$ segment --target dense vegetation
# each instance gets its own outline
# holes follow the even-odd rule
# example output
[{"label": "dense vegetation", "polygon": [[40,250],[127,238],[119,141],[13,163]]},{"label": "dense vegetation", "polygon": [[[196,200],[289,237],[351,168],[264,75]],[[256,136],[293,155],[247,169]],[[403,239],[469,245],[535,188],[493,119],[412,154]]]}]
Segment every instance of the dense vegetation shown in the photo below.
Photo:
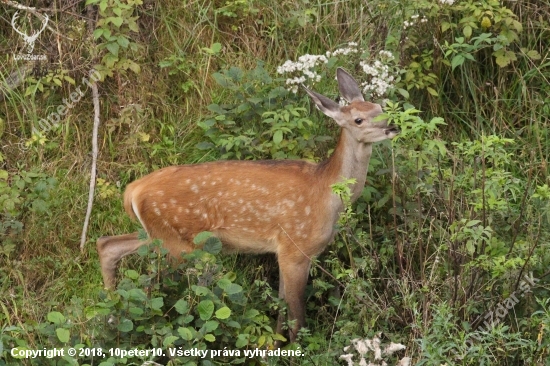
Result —
[{"label": "dense vegetation", "polygon": [[[550,155],[550,4],[546,1],[449,0],[291,1],[237,0],[217,1],[153,1],[149,0],[23,1],[38,10],[17,9],[15,1],[2,0],[0,97],[0,364],[164,364],[177,365],[250,364],[359,365],[361,358],[380,366],[375,350],[388,350],[381,357],[390,364],[437,365],[550,365],[550,196],[548,163]],[[277,299],[277,268],[274,256],[219,255],[220,242],[203,234],[204,249],[188,255],[188,262],[167,274],[164,253],[146,247],[122,263],[120,286],[113,292],[104,292],[94,243],[98,237],[135,231],[139,227],[124,214],[120,197],[127,183],[162,166],[226,159],[308,159],[317,162],[329,156],[339,129],[316,110],[298,86],[300,82],[327,96],[338,98],[334,72],[341,65],[364,84],[365,98],[385,104],[386,116],[402,127],[401,137],[376,145],[363,195],[339,220],[340,235],[314,263],[307,292],[307,325],[297,344],[285,345],[285,351],[300,351],[304,356],[260,356],[261,350],[273,350],[274,324],[283,303]],[[97,78],[100,124],[95,199],[84,251],[78,248],[88,201],[94,113],[92,86]],[[64,356],[18,359],[12,348],[23,350],[64,349]],[[10,23],[29,35],[41,28],[40,14],[49,14],[48,26],[37,38],[32,51]],[[221,350],[207,356],[169,354],[168,350]],[[146,356],[107,353],[115,350],[156,349]],[[36,62],[16,58],[20,54],[46,55]],[[87,349],[80,357],[67,356],[68,347]],[[346,185],[334,187],[346,201]]]}]

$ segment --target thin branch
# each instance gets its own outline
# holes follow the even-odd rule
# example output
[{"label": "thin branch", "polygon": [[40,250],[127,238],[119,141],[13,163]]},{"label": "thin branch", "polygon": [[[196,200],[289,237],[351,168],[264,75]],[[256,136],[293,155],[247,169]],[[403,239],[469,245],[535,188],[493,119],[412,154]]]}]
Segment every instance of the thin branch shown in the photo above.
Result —
[{"label": "thin branch", "polygon": [[87,210],[82,232],[80,244],[80,249],[82,253],[86,242],[87,233],[93,204],[96,181],[97,160],[98,152],[98,131],[100,123],[100,109],[99,94],[97,85],[97,81],[94,80],[91,87],[92,91],[94,110],[94,120],[92,140],[92,163],[91,172],[89,193]]}]

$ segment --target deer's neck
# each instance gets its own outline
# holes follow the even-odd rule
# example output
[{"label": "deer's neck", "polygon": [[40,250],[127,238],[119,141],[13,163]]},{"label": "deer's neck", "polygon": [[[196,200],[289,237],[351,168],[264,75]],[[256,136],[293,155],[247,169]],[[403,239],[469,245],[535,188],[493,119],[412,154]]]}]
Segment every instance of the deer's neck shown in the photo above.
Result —
[{"label": "deer's neck", "polygon": [[354,139],[346,129],[342,129],[335,151],[329,159],[321,165],[322,173],[324,180],[330,185],[340,182],[345,179],[355,178],[356,182],[351,188],[352,202],[356,200],[360,195],[363,189],[365,183],[370,159],[372,152],[372,143],[365,144]]}]

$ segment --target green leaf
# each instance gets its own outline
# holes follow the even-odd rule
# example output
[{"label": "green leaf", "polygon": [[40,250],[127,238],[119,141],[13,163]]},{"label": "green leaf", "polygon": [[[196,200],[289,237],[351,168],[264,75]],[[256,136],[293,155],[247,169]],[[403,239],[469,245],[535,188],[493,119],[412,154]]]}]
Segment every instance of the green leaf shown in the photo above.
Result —
[{"label": "green leaf", "polygon": [[107,43],[105,47],[106,47],[111,54],[118,57],[119,45],[119,44],[114,42],[110,42],[108,43]]},{"label": "green leaf", "polygon": [[466,247],[467,251],[470,255],[474,254],[475,250],[475,248],[474,244],[472,240],[468,240],[466,244]]},{"label": "green leaf", "polygon": [[126,37],[122,36],[118,36],[117,39],[117,43],[123,48],[127,48],[130,42],[129,41]]},{"label": "green leaf", "polygon": [[405,99],[409,99],[409,92],[407,90],[400,88],[397,89],[397,90]]},{"label": "green leaf", "polygon": [[526,52],[526,55],[530,58],[534,60],[539,60],[541,59],[541,55],[535,50],[530,50]]},{"label": "green leaf", "polygon": [[231,313],[231,309],[227,307],[223,307],[219,309],[218,309],[215,313],[216,318],[221,319],[226,319],[230,317]]},{"label": "green leaf", "polygon": [[67,329],[61,328],[57,328],[56,331],[57,336],[59,340],[63,343],[65,343],[69,342],[70,338],[70,331]]},{"label": "green leaf", "polygon": [[205,340],[209,342],[214,342],[216,340],[214,335],[210,334],[206,334],[204,337]]},{"label": "green leaf", "polygon": [[237,338],[236,345],[237,348],[241,348],[247,345],[248,345],[250,335],[248,334],[239,334]]},{"label": "green leaf", "polygon": [[203,250],[211,254],[215,255],[221,252],[222,248],[222,242],[216,237],[209,237],[206,241]]},{"label": "green leaf", "polygon": [[130,279],[135,280],[139,278],[139,273],[137,271],[129,269],[131,270],[125,270],[125,276]]},{"label": "green leaf", "polygon": [[204,326],[203,326],[207,333],[215,330],[219,327],[219,322],[215,320],[210,320],[206,322],[205,322]]},{"label": "green leaf", "polygon": [[180,338],[172,335],[167,337],[163,340],[163,344],[164,348],[168,348],[168,346],[173,345],[175,341],[176,341]]},{"label": "green leaf", "polygon": [[197,308],[201,319],[203,320],[207,320],[211,318],[214,311],[214,303],[210,300],[204,300],[199,303]]},{"label": "green leaf", "polygon": [[472,27],[468,25],[464,27],[463,32],[463,33],[467,39],[471,37],[472,33]]},{"label": "green leaf", "polygon": [[200,150],[210,150],[214,148],[215,146],[213,143],[204,141],[195,145],[196,148]]},{"label": "green leaf", "polygon": [[517,60],[515,53],[513,51],[509,51],[504,49],[500,49],[493,54],[496,58],[495,60],[497,64],[501,67],[505,67],[509,65],[512,62]]},{"label": "green leaf", "polygon": [[481,223],[481,220],[471,220],[467,222],[465,226],[467,227],[471,227],[480,223]]},{"label": "green leaf", "polygon": [[55,324],[61,324],[65,322],[65,318],[64,315],[59,312],[55,311],[48,313],[47,316],[48,321],[49,321]]},{"label": "green leaf", "polygon": [[210,290],[208,288],[201,286],[192,286],[192,290],[194,291],[197,296],[204,296],[209,293],[210,293]]},{"label": "green leaf", "polygon": [[430,87],[428,87],[426,88],[429,93],[434,96],[438,96],[438,95],[437,91]]},{"label": "green leaf", "polygon": [[125,333],[132,331],[134,327],[133,322],[129,319],[122,319],[120,323],[118,324],[117,329],[122,332],[127,332]]},{"label": "green leaf", "polygon": [[283,134],[282,130],[278,130],[274,133],[273,138],[273,142],[277,145],[279,145],[281,142],[283,138]]},{"label": "green leaf", "polygon": [[181,337],[184,340],[189,341],[193,339],[193,334],[189,328],[183,327],[181,327],[177,329],[178,333]]},{"label": "green leaf", "polygon": [[66,81],[73,85],[75,85],[75,83],[76,83],[74,79],[68,75],[64,75],[63,78]]},{"label": "green leaf", "polygon": [[128,68],[136,74],[139,74],[141,70],[140,65],[130,60],[127,60],[128,64]]},{"label": "green leaf", "polygon": [[189,307],[188,302],[183,299],[179,299],[174,306],[175,310],[180,314],[185,314],[189,311]]},{"label": "green leaf", "polygon": [[193,240],[193,242],[195,245],[199,245],[201,244],[213,235],[213,233],[206,231],[200,232],[202,233],[197,234]]},{"label": "green leaf", "polygon": [[158,298],[153,298],[151,301],[151,308],[155,310],[160,310],[164,304],[163,302],[163,298],[161,297],[156,297]]},{"label": "green leaf", "polygon": [[457,54],[459,55],[454,56],[452,60],[451,61],[452,70],[453,70],[457,67],[463,64],[463,63],[465,59],[461,54]]},{"label": "green leaf", "polygon": [[222,280],[221,279],[218,283],[219,286],[229,295],[237,294],[238,293],[242,292],[242,288],[240,285],[233,283],[228,283],[222,282]]},{"label": "green leaf", "polygon": [[93,32],[93,36],[96,41],[99,37],[100,38],[104,31],[102,28],[99,28],[97,29]]},{"label": "green leaf", "polygon": [[111,17],[110,19],[113,24],[117,27],[120,27],[123,23],[124,19],[121,17]]},{"label": "green leaf", "polygon": [[108,0],[101,0],[99,7],[100,7],[101,12],[104,12],[106,9],[108,5]]}]

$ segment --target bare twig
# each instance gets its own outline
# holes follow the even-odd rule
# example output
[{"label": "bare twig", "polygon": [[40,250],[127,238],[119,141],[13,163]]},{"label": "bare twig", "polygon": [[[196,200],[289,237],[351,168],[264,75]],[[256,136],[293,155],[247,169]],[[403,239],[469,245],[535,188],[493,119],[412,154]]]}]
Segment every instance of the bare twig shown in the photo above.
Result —
[{"label": "bare twig", "polygon": [[100,121],[100,112],[99,95],[97,81],[94,80],[91,87],[92,91],[94,110],[94,120],[92,140],[92,162],[89,193],[87,210],[82,232],[80,246],[81,253],[84,249],[85,245],[88,227],[92,209],[94,197],[96,181],[97,160],[98,152],[98,132]]}]

